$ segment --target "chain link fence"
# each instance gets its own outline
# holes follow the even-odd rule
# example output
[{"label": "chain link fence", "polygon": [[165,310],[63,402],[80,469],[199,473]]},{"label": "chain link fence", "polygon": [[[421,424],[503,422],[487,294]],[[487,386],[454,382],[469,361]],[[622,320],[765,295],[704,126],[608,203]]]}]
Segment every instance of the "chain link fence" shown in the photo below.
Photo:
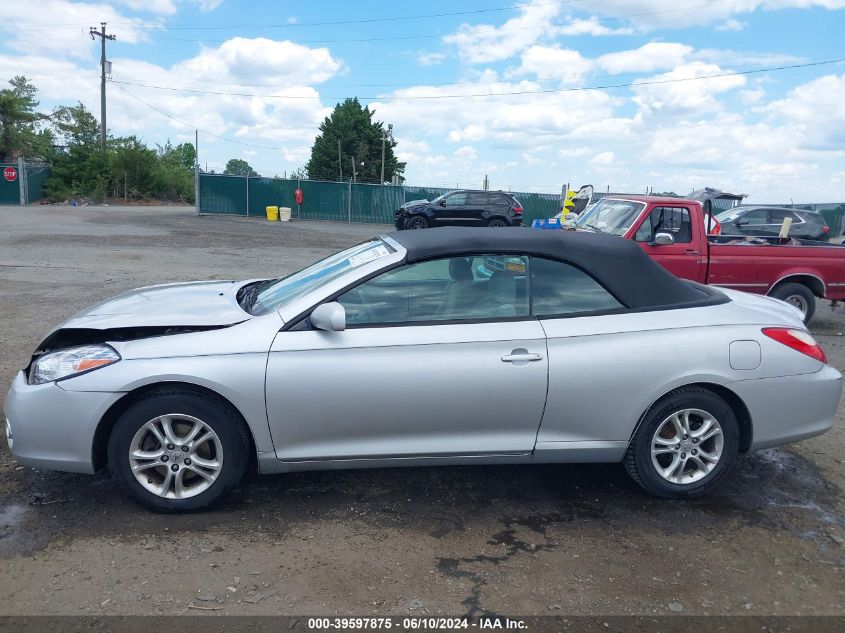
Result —
[{"label": "chain link fence", "polygon": [[[445,188],[367,184],[220,175],[201,173],[199,177],[198,213],[207,214],[225,214],[263,217],[267,206],[290,207],[294,218],[303,219],[392,224],[395,211],[406,201],[424,199],[430,200],[452,189]],[[518,198],[523,205],[525,222],[529,223],[535,218],[550,217],[560,211],[561,195],[523,192],[510,192]],[[298,187],[303,192],[303,204],[296,205],[295,192]]]}]

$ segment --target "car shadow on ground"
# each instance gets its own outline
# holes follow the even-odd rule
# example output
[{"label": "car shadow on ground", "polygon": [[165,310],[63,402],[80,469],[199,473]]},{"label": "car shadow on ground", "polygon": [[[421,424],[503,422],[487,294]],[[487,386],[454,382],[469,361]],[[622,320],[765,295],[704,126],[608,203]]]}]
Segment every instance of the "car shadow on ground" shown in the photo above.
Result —
[{"label": "car shadow on ground", "polygon": [[244,538],[279,538],[316,522],[360,522],[375,529],[396,529],[440,539],[471,526],[489,531],[492,538],[518,548],[522,546],[512,540],[516,525],[543,536],[548,526],[587,521],[606,528],[650,529],[670,535],[685,530],[722,529],[726,520],[771,529],[785,529],[803,538],[818,539],[820,546],[833,545],[824,538],[832,528],[845,537],[845,519],[838,506],[839,489],[825,479],[813,463],[790,450],[773,449],[742,457],[728,479],[710,496],[690,501],[668,501],[651,497],[637,487],[618,464],[437,467],[310,472],[268,476],[251,475],[215,510],[188,515],[163,515],[150,513],[124,498],[105,471],[93,477],[4,467],[1,479],[15,485],[0,485],[0,555],[24,554],[79,537],[137,539],[154,532],[210,529],[236,532]]}]

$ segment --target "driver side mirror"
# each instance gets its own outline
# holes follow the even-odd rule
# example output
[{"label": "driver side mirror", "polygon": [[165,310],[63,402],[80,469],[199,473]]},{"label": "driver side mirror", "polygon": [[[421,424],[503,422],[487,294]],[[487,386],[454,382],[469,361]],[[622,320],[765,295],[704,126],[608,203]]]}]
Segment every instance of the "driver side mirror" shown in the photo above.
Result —
[{"label": "driver side mirror", "polygon": [[658,232],[654,238],[654,244],[661,246],[666,246],[674,244],[674,237],[671,233],[665,232]]},{"label": "driver side mirror", "polygon": [[442,200],[438,203],[440,205],[438,206],[445,207],[446,205],[446,201],[444,200],[446,199]]},{"label": "driver side mirror", "polygon": [[309,318],[310,324],[317,329],[327,331],[342,331],[346,329],[346,318],[345,309],[340,303],[334,302],[320,304],[312,312]]}]

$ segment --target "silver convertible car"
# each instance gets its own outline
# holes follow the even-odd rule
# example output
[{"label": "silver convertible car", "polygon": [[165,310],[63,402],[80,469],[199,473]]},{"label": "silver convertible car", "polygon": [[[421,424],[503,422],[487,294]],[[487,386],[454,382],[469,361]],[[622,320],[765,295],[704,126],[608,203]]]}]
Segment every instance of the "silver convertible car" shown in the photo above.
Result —
[{"label": "silver convertible car", "polygon": [[150,509],[171,512],[205,509],[233,489],[251,466],[265,473],[335,468],[498,463],[621,462],[644,489],[666,498],[689,498],[707,492],[725,477],[738,454],[816,436],[831,427],[841,395],[842,378],[807,331],[796,309],[775,299],[708,287],[677,279],[649,258],[635,243],[607,235],[558,231],[445,228],[387,234],[354,246],[282,279],[172,284],[134,290],[95,305],[52,330],[14,381],[5,403],[7,442],[21,464],[90,474],[107,466],[124,492]]}]

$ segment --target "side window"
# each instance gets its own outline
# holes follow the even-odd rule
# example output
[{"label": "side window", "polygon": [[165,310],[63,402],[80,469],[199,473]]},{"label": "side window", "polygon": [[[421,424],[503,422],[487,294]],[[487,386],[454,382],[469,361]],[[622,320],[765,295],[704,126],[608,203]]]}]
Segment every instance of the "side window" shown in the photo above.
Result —
[{"label": "side window", "polygon": [[530,262],[532,297],[532,314],[538,316],[548,316],[625,308],[604,287],[583,271],[567,263],[542,258],[532,257]]},{"label": "side window", "polygon": [[655,207],[637,231],[635,235],[635,241],[652,242],[656,233],[661,232],[667,232],[672,234],[676,243],[688,243],[692,241],[691,223],[689,211],[686,207]]},{"label": "side window", "polygon": [[485,207],[489,206],[489,201],[487,195],[482,193],[473,192],[468,194],[467,195],[467,204],[473,207]]},{"label": "side window", "polygon": [[529,315],[526,283],[527,257],[495,255],[474,256],[436,259],[392,269],[349,290],[336,300],[346,308],[348,326],[382,325],[419,322],[471,320],[493,318],[523,317]]},{"label": "side window", "polygon": [[466,193],[456,193],[449,196],[445,199],[445,206],[448,207],[461,206],[466,204]]},{"label": "side window", "polygon": [[764,209],[755,209],[740,216],[739,221],[747,225],[761,225],[767,223],[767,211]]},{"label": "side window", "polygon": [[786,217],[792,217],[792,215],[789,211],[782,209],[770,209],[768,212],[768,224],[782,224]]}]

